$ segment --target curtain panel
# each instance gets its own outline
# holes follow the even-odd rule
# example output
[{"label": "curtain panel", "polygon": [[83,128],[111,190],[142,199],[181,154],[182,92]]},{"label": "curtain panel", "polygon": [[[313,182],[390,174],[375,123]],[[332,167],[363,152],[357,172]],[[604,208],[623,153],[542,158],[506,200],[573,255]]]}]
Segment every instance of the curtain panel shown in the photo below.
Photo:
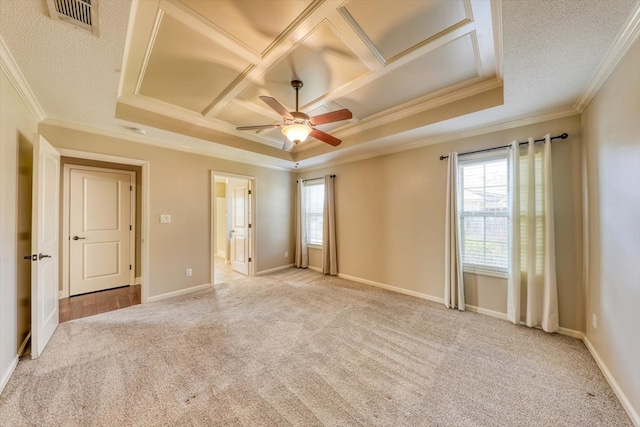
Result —
[{"label": "curtain panel", "polygon": [[448,159],[448,167],[446,195],[445,240],[445,269],[444,292],[444,303],[447,308],[456,308],[461,311],[465,310],[464,285],[463,278],[461,252],[461,240],[460,225],[458,207],[458,154],[455,152],[450,152]]},{"label": "curtain panel", "polygon": [[335,175],[325,175],[324,179],[325,183],[325,191],[323,215],[323,274],[336,276],[338,274],[337,267],[336,225],[335,218],[335,192],[334,185]]},{"label": "curtain panel", "polygon": [[544,143],[536,147],[534,139],[530,138],[528,144],[521,148],[517,141],[513,142],[509,150],[509,176],[511,192],[510,202],[511,226],[509,242],[510,250],[510,270],[508,284],[507,319],[517,324],[523,322],[530,327],[540,326],[545,332],[556,332],[559,328],[555,257],[555,247],[553,203],[551,145],[550,135],[546,134]]},{"label": "curtain panel", "polygon": [[299,180],[297,184],[297,191],[295,217],[295,266],[299,268],[308,268],[308,253],[306,231],[305,208],[305,189],[303,180]]}]

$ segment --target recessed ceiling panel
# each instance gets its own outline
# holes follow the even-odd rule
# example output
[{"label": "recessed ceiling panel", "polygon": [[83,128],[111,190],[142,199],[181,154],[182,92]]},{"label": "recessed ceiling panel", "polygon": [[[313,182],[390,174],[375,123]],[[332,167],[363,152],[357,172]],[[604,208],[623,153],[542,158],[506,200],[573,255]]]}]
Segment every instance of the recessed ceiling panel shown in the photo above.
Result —
[{"label": "recessed ceiling panel", "polygon": [[216,25],[246,45],[254,49],[259,53],[264,52],[288,27],[312,2],[311,1],[289,0],[268,1],[260,0],[217,0],[213,1],[193,0],[179,0],[185,5],[207,20]]},{"label": "recessed ceiling panel", "polygon": [[368,68],[353,52],[334,31],[330,25],[325,22],[318,27],[305,39],[254,82],[250,85],[237,97],[241,100],[254,103],[262,108],[268,108],[259,99],[259,95],[267,95],[275,98],[290,111],[295,110],[295,93],[289,82],[294,79],[302,80],[304,85],[299,91],[300,108],[307,104],[324,96],[328,93],[368,72]]},{"label": "recessed ceiling panel", "polygon": [[350,109],[356,116],[364,118],[439,90],[478,76],[477,65],[471,35],[466,35],[402,66],[342,98],[337,99],[336,102]]},{"label": "recessed ceiling panel", "polygon": [[211,39],[196,31],[165,13],[159,28],[140,88],[140,94],[201,113],[251,64],[245,59],[226,49]]},{"label": "recessed ceiling panel", "polygon": [[363,33],[373,44],[386,60],[390,59],[464,20],[468,17],[465,9],[464,0],[429,0],[415,1],[378,0],[374,1],[349,1],[344,8],[355,22],[356,26],[356,32]]}]

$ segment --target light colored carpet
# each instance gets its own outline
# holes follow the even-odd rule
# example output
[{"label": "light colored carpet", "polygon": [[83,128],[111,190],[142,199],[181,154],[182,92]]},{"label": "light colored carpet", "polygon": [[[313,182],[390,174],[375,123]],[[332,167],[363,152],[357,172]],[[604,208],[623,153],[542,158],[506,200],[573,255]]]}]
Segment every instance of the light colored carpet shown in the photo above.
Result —
[{"label": "light colored carpet", "polygon": [[187,296],[151,303],[61,324],[40,359],[22,361],[0,399],[0,426],[38,425],[145,426],[161,425],[332,426],[362,425],[401,426],[627,426],[630,421],[581,341],[522,327],[482,315],[446,309],[440,305],[304,270],[293,269],[263,277],[238,279]]}]

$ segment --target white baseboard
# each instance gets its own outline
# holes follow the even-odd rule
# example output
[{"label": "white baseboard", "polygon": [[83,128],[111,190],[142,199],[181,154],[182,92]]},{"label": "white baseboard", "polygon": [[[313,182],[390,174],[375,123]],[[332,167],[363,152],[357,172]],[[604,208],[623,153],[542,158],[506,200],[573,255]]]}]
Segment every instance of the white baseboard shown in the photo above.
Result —
[{"label": "white baseboard", "polygon": [[31,336],[31,332],[30,330],[19,348],[17,353],[19,357],[22,356],[23,353]]},{"label": "white baseboard", "polygon": [[308,266],[308,269],[319,273],[322,273],[322,269],[318,267],[312,266]]},{"label": "white baseboard", "polygon": [[465,304],[465,310],[475,313],[481,314],[496,318],[503,320],[507,320],[507,314],[500,312],[468,304]]},{"label": "white baseboard", "polygon": [[59,290],[58,297],[60,299],[66,298],[65,294],[63,290]]},{"label": "white baseboard", "polygon": [[636,427],[640,427],[640,415],[636,412],[631,403],[622,390],[606,365],[599,355],[595,348],[589,340],[587,336],[583,334],[583,342],[593,357],[604,376],[616,395],[632,422]]},{"label": "white baseboard", "polygon": [[0,379],[0,395],[11,378],[11,377],[17,366],[19,359],[20,358],[16,355],[14,359],[12,360],[4,373],[2,373],[2,377]]},{"label": "white baseboard", "polygon": [[205,284],[199,285],[188,288],[170,292],[154,296],[151,296],[146,299],[146,302],[153,302],[162,300],[194,292],[212,287],[210,283]]},{"label": "white baseboard", "polygon": [[584,341],[585,335],[583,332],[566,328],[562,327],[560,327],[557,333],[563,335],[578,339]]},{"label": "white baseboard", "polygon": [[[339,272],[338,277],[365,284],[370,285],[404,294],[413,296],[434,302],[440,303],[444,304],[444,299],[442,298],[390,285],[340,273]],[[468,311],[485,315],[503,320],[507,320],[507,314],[500,312],[468,304],[465,304],[465,309]],[[558,333],[560,334],[583,340],[584,336],[583,332],[561,327],[560,327]]]},{"label": "white baseboard", "polygon": [[294,266],[294,264],[289,264],[285,265],[269,269],[260,271],[255,274],[257,276],[265,275],[268,274],[287,269],[295,267]]},{"label": "white baseboard", "polygon": [[415,291],[413,291],[398,287],[357,277],[348,275],[339,272],[337,277],[352,281],[377,287],[408,295],[416,297],[430,301],[443,304],[444,302],[443,298],[433,296]]}]

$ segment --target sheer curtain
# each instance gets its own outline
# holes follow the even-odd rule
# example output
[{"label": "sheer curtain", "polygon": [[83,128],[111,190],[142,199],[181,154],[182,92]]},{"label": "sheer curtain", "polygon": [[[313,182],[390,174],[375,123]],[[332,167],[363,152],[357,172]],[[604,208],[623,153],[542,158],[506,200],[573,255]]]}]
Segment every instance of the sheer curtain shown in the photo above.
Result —
[{"label": "sheer curtain", "polygon": [[448,159],[448,168],[446,194],[445,242],[445,270],[444,293],[444,304],[449,308],[457,308],[462,311],[465,310],[464,289],[461,254],[461,241],[460,226],[458,212],[458,154],[455,152],[450,152]]},{"label": "sheer curtain", "polygon": [[303,180],[298,180],[297,185],[297,195],[295,215],[295,227],[296,233],[295,237],[296,241],[295,256],[295,265],[299,268],[308,268],[308,253],[306,232],[305,209],[305,189]]},{"label": "sheer curtain", "polygon": [[546,134],[545,143],[536,146],[532,137],[526,146],[521,149],[518,142],[512,142],[509,155],[511,197],[510,270],[508,284],[507,318],[518,325],[524,313],[525,323],[529,327],[540,326],[547,332],[555,332],[559,329],[555,257],[551,148],[550,136]]},{"label": "sheer curtain", "polygon": [[325,191],[323,215],[323,274],[333,275],[337,275],[337,256],[336,237],[335,214],[334,175],[325,175],[324,183],[325,185]]}]

